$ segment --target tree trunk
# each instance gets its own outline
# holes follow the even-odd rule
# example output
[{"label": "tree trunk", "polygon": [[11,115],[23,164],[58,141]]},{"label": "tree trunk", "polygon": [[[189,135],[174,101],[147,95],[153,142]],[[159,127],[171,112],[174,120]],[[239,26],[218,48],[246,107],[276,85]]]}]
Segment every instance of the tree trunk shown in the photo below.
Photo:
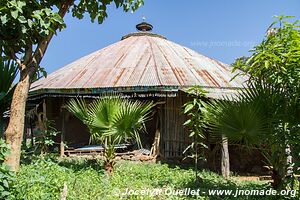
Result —
[{"label": "tree trunk", "polygon": [[[6,142],[11,148],[11,153],[5,158],[5,162],[14,172],[19,170],[22,139],[23,139],[24,126],[26,103],[28,95],[30,84],[30,78],[31,76],[39,66],[41,61],[54,34],[54,32],[50,32],[50,34],[43,39],[43,40],[39,42],[33,55],[31,49],[26,52],[25,51],[24,62],[19,64],[21,69],[20,80],[15,89],[12,101],[11,108],[10,118],[8,126],[5,132],[6,136]],[[58,14],[63,18],[71,5],[73,4],[74,0],[66,0],[62,2]],[[52,27],[53,30],[57,30],[58,27]]]},{"label": "tree trunk", "polygon": [[6,142],[11,148],[10,153],[5,159],[5,164],[9,166],[13,171],[18,171],[19,169],[20,158],[21,146],[23,136],[24,128],[24,122],[25,118],[24,117],[26,105],[26,100],[27,100],[30,83],[30,77],[27,71],[21,73],[20,80],[15,89],[11,105],[10,116],[10,120],[7,128],[5,132]]},{"label": "tree trunk", "polygon": [[115,164],[115,156],[116,158],[115,154],[114,145],[108,145],[108,148],[105,144],[106,147],[104,149],[104,153],[105,159],[104,164],[104,168],[108,175],[111,175],[113,172]]},{"label": "tree trunk", "polygon": [[290,168],[292,160],[291,161],[292,158],[288,156],[290,152],[290,148],[288,144],[284,150],[283,148],[279,143],[275,149],[276,150],[272,150],[272,157],[276,159],[274,161],[273,159],[272,167],[273,165],[272,172],[272,181],[273,179],[272,187],[277,190],[282,189],[284,189],[285,185],[285,181],[292,177],[293,173],[292,168]]},{"label": "tree trunk", "polygon": [[229,156],[228,145],[228,140],[226,136],[222,135],[222,140],[221,157],[221,171],[222,175],[225,179],[229,178],[230,168]]},{"label": "tree trunk", "polygon": [[104,163],[104,168],[108,175],[111,175],[112,174],[114,170],[114,166],[115,164],[114,160],[106,160]]}]

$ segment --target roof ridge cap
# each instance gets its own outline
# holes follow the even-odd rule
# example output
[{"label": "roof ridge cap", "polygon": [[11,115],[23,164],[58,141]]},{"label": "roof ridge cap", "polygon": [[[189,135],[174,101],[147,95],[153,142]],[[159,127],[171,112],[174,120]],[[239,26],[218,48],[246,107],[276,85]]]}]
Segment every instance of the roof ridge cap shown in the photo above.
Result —
[{"label": "roof ridge cap", "polygon": [[136,32],[130,33],[122,37],[121,40],[123,40],[133,36],[145,36],[156,37],[164,39],[168,39],[167,38],[161,35],[149,32],[141,31],[143,32]]}]

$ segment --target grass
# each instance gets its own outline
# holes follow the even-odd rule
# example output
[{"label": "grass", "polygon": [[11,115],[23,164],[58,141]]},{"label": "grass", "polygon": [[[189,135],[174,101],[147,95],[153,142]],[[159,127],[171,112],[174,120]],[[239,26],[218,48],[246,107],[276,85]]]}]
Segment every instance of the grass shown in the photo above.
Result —
[{"label": "grass", "polygon": [[[146,163],[123,161],[118,162],[114,173],[111,177],[107,176],[102,168],[102,164],[100,160],[68,159],[61,160],[54,158],[38,158],[26,164],[22,164],[21,169],[16,178],[12,193],[15,195],[10,199],[46,200],[59,199],[65,182],[68,187],[68,200],[93,200],[138,199],[231,199],[273,199],[270,197],[260,197],[256,196],[248,197],[242,196],[238,198],[231,196],[207,196],[208,189],[230,189],[234,190],[238,189],[267,189],[270,187],[268,183],[255,181],[238,181],[235,177],[229,180],[225,180],[220,176],[214,173],[207,171],[201,171],[199,174],[200,179],[196,184],[195,179],[195,172],[191,169],[182,169],[178,167],[171,167],[166,164]],[[201,192],[206,192],[206,194],[201,193],[201,196],[190,196],[168,195],[164,194],[158,195],[121,195],[131,189],[137,191],[148,190],[152,192],[155,188],[158,192],[160,189],[168,191],[185,188],[200,189]]]}]

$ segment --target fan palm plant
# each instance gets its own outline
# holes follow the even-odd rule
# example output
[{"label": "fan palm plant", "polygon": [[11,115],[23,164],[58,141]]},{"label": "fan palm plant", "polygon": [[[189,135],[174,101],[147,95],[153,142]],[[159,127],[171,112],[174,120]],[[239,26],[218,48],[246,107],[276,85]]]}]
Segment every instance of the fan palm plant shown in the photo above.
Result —
[{"label": "fan palm plant", "polygon": [[265,118],[263,116],[259,107],[255,106],[255,104],[249,104],[245,102],[236,102],[220,100],[215,100],[217,101],[210,102],[206,104],[207,113],[205,113],[205,117],[207,124],[208,128],[212,131],[211,139],[217,141],[221,139],[221,134],[225,135],[233,142],[240,142],[246,145],[252,145],[260,141],[262,134],[267,131]]},{"label": "fan palm plant", "polygon": [[79,119],[89,128],[92,142],[99,142],[104,144],[105,165],[105,169],[108,173],[112,172],[114,167],[115,149],[116,145],[129,140],[133,140],[137,141],[138,145],[141,145],[139,133],[141,131],[145,131],[145,121],[149,119],[153,105],[152,101],[148,103],[143,103],[139,101],[131,101],[127,99],[121,99],[120,96],[103,96],[99,99],[87,104],[83,99],[74,99],[70,100],[67,106],[68,110],[72,113]]},{"label": "fan palm plant", "polygon": [[10,105],[15,87],[14,85],[13,87],[13,83],[18,73],[18,69],[17,65],[9,60],[7,61],[0,57],[0,134],[2,134],[3,130],[4,121],[3,120],[3,113],[8,110],[8,109]]},{"label": "fan palm plant", "polygon": [[300,72],[299,68],[300,58],[300,42],[299,21],[289,22],[292,16],[275,16],[276,20],[268,28],[266,36],[261,43],[257,45],[251,50],[252,54],[249,58],[245,58],[239,59],[233,64],[234,70],[241,69],[242,73],[237,74],[247,75],[248,79],[247,84],[250,84],[250,88],[240,92],[240,96],[235,99],[237,103],[217,103],[223,110],[219,116],[217,114],[217,127],[234,139],[248,141],[255,144],[264,144],[269,151],[265,152],[266,156],[273,168],[273,187],[278,188],[286,186],[284,178],[288,170],[291,177],[294,171],[287,168],[297,170],[298,167],[294,161],[288,161],[293,155],[295,160],[299,160],[299,144],[300,138],[299,134],[300,130],[299,114],[300,106],[299,100],[300,94],[299,86],[300,82]]},{"label": "fan palm plant", "polygon": [[283,183],[286,172],[287,159],[286,158],[286,144],[288,144],[289,132],[284,130],[285,124],[285,118],[289,118],[283,113],[286,113],[283,107],[281,106],[285,100],[285,94],[280,90],[266,84],[256,83],[255,85],[251,85],[243,90],[241,90],[233,101],[225,100],[217,100],[210,103],[206,104],[205,120],[207,121],[208,127],[212,132],[213,138],[220,139],[222,133],[232,142],[248,146],[254,146],[260,148],[265,157],[268,162],[267,164],[273,166],[273,173],[274,187],[277,188]]}]

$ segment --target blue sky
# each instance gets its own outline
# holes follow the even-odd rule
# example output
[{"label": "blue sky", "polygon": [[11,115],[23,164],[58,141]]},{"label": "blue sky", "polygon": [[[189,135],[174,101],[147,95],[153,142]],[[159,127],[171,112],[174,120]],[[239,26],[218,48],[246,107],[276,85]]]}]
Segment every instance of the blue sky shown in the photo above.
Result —
[{"label": "blue sky", "polygon": [[153,32],[163,35],[172,41],[190,48],[198,52],[207,56],[212,57],[228,64],[232,63],[236,58],[245,55],[249,55],[249,50],[263,39],[266,30],[270,23],[274,22],[273,15],[294,15],[296,19],[300,19],[300,0],[188,0],[184,1],[176,0],[145,0],[145,5],[134,13],[124,13],[121,9],[117,10],[112,6],[109,8],[108,17],[103,24],[91,23],[88,17],[81,20],[73,18],[68,14],[65,19],[67,28],[58,34],[51,42],[44,58],[41,64],[50,73],[59,68],[81,57],[115,42],[119,41],[122,36],[135,31],[135,25],[142,21],[142,17],[145,16],[148,22],[154,26]]}]

